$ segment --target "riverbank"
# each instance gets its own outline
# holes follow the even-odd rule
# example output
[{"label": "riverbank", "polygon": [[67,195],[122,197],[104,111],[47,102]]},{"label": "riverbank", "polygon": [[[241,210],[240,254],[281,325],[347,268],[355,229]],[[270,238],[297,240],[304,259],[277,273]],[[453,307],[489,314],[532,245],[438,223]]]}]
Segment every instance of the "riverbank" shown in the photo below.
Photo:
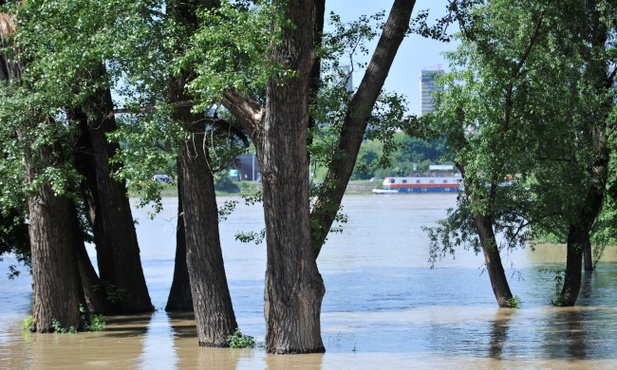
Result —
[{"label": "riverbank", "polygon": [[[253,181],[238,181],[233,183],[239,186],[240,192],[232,192],[218,191],[216,192],[217,196],[238,196],[253,195],[257,192],[261,191],[261,182]],[[354,180],[349,182],[347,187],[346,194],[371,194],[373,189],[381,186],[381,182],[371,182],[367,180]],[[176,184],[165,184],[163,189],[161,192],[161,197],[164,198],[177,197],[177,189]],[[135,194],[131,194],[131,198],[135,196]]]}]

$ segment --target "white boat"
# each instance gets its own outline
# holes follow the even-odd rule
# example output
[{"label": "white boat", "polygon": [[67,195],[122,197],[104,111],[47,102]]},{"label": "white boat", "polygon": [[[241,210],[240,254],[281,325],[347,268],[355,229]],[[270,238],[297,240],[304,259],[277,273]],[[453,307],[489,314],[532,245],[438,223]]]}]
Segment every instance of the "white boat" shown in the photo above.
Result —
[{"label": "white boat", "polygon": [[381,189],[374,189],[377,190],[392,192],[408,193],[437,192],[458,192],[461,188],[461,176],[457,172],[456,174],[435,176],[421,176],[399,177],[387,177],[385,178]]},{"label": "white boat", "polygon": [[376,194],[389,194],[398,193],[398,191],[396,190],[390,190],[378,188],[379,189],[375,188],[377,189],[372,189],[372,192]]}]

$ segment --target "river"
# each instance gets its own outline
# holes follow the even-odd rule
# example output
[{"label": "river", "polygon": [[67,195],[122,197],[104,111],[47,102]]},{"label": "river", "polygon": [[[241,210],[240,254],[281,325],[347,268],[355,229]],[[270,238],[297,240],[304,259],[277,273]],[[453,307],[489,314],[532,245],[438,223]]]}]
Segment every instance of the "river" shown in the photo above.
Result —
[{"label": "river", "polygon": [[[554,275],[544,270],[565,268],[564,247],[540,246],[534,252],[527,248],[503,256],[513,293],[520,297],[522,308],[515,310],[498,308],[482,265],[483,257],[464,250],[439,262],[431,269],[428,260],[428,237],[421,227],[434,225],[456,203],[454,194],[350,195],[345,197],[343,211],[350,217],[343,233],[330,236],[318,260],[327,290],[322,309],[322,336],[327,350],[325,354],[282,356],[267,355],[263,349],[211,349],[198,347],[192,317],[185,315],[168,315],[164,311],[172,276],[175,241],[176,199],[164,199],[164,211],[151,220],[146,209],[134,209],[144,269],[150,293],[157,312],[136,318],[110,317],[105,332],[70,334],[31,334],[21,330],[21,320],[29,314],[31,281],[25,272],[13,281],[6,279],[11,257],[0,263],[0,369],[202,369],[383,369],[387,368],[530,369],[607,369],[617,367],[617,250],[609,247],[594,273],[586,279],[577,306],[572,308],[554,308],[550,303],[555,291]],[[235,212],[221,223],[221,240],[232,298],[240,330],[260,342],[264,342],[263,287],[265,267],[265,246],[237,242],[234,236],[239,231],[260,231],[263,227],[262,209],[239,202]],[[219,198],[219,207],[222,202],[241,198]]]}]

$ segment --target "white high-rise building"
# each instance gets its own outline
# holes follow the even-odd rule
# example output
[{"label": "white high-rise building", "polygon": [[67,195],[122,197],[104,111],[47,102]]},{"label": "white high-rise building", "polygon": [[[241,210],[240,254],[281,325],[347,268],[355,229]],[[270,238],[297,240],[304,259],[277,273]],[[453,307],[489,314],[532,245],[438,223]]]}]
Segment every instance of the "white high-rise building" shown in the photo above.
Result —
[{"label": "white high-rise building", "polygon": [[420,116],[421,116],[430,112],[434,109],[434,103],[432,95],[433,91],[444,89],[442,86],[437,86],[435,83],[436,76],[444,72],[439,65],[436,69],[422,69],[419,79],[420,89]]}]

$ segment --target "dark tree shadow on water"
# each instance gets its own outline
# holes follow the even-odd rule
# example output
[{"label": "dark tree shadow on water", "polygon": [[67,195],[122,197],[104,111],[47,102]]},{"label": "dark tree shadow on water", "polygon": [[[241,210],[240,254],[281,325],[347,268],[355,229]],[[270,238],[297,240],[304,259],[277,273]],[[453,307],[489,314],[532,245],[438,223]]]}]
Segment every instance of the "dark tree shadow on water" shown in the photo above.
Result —
[{"label": "dark tree shadow on water", "polygon": [[504,308],[500,308],[498,312],[498,317],[491,321],[490,339],[488,352],[490,357],[498,360],[502,360],[504,356],[504,348],[508,341],[511,317],[513,315],[514,309]]}]

